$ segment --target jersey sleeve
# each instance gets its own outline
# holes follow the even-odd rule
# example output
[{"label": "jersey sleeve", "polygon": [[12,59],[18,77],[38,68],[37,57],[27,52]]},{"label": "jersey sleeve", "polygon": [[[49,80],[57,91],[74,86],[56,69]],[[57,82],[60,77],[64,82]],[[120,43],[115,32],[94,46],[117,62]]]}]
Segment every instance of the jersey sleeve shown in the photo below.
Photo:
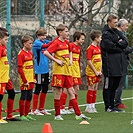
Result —
[{"label": "jersey sleeve", "polygon": [[93,55],[93,49],[90,47],[89,47],[86,52],[86,56],[87,60],[91,60]]},{"label": "jersey sleeve", "polygon": [[58,49],[58,41],[55,41],[52,43],[51,44],[47,49],[48,52],[52,54],[53,53],[55,53]]}]

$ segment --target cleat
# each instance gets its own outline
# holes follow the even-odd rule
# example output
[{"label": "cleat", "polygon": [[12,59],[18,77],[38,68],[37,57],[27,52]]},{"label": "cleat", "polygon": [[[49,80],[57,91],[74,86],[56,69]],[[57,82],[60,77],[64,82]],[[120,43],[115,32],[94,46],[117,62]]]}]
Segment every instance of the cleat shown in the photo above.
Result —
[{"label": "cleat", "polygon": [[13,117],[11,118],[6,118],[6,121],[21,121],[21,119]]},{"label": "cleat", "polygon": [[42,110],[39,112],[45,115],[51,115],[51,113],[50,113],[44,109],[45,110]]},{"label": "cleat", "polygon": [[62,115],[57,115],[57,117],[56,115],[54,119],[57,120],[62,120],[60,121],[65,120],[60,116]]},{"label": "cleat", "polygon": [[34,112],[33,110],[28,114],[35,115],[45,115],[41,113],[40,112],[37,108]]},{"label": "cleat", "polygon": [[69,110],[67,110],[67,114],[72,114],[74,113]]},{"label": "cleat", "polygon": [[75,112],[73,108],[67,109],[71,112],[74,113]]},{"label": "cleat", "polygon": [[85,112],[90,113],[94,113],[94,112],[93,108],[87,108],[86,106]]},{"label": "cleat", "polygon": [[61,115],[65,114],[64,115],[67,114],[68,114],[66,110],[64,109],[60,109],[60,114],[63,114]]},{"label": "cleat", "polygon": [[24,115],[19,118],[23,121],[29,121],[29,119],[25,116]]},{"label": "cleat", "polygon": [[111,109],[109,107],[106,111],[105,109],[105,112],[126,112],[122,110],[115,107]]},{"label": "cleat", "polygon": [[32,120],[36,120],[36,119],[31,117],[31,116],[28,115],[24,117],[28,118],[26,119]]},{"label": "cleat", "polygon": [[75,116],[76,120],[81,120],[85,119],[86,120],[90,120],[91,118],[86,116],[83,114],[82,114],[78,116],[76,114],[76,118]]},{"label": "cleat", "polygon": [[8,122],[6,120],[0,119],[0,124],[7,124]]},{"label": "cleat", "polygon": [[96,109],[97,108],[87,108],[86,106],[85,112],[90,113],[98,113]]}]

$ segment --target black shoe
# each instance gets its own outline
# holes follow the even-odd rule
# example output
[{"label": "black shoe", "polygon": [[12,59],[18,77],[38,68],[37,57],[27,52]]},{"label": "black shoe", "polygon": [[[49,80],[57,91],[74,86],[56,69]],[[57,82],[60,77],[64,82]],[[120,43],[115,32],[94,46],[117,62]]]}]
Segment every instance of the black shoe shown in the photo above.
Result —
[{"label": "black shoe", "polygon": [[21,119],[13,117],[11,118],[6,118],[6,121],[21,121]]},{"label": "black shoe", "polygon": [[125,112],[125,111],[120,109],[116,107],[112,108],[116,110],[119,112]]},{"label": "black shoe", "polygon": [[116,109],[112,108],[113,109],[107,108],[109,109],[105,110],[105,112],[118,112]]}]

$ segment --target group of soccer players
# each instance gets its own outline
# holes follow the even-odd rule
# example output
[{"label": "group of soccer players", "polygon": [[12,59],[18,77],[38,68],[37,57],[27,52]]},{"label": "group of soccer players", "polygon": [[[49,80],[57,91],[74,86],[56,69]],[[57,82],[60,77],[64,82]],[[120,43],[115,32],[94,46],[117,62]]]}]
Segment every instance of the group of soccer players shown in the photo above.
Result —
[{"label": "group of soccer players", "polygon": [[[18,56],[18,64],[17,62],[20,85],[21,95],[20,94],[19,106],[20,118],[13,117],[12,113],[15,94],[11,81],[9,77],[9,66],[7,58],[6,50],[6,46],[8,39],[8,31],[4,28],[0,28],[0,123],[8,123],[8,121],[16,121],[23,120],[27,121],[36,119],[30,116],[29,112],[34,115],[50,115],[52,114],[45,109],[45,104],[48,87],[50,82],[49,75],[49,59],[53,61],[52,79],[51,84],[55,91],[54,101],[55,115],[54,120],[63,120],[61,114],[68,114],[74,112],[76,116],[75,117],[77,120],[82,119],[92,119],[82,114],[77,101],[78,96],[79,86],[82,82],[81,80],[80,67],[80,62],[81,46],[84,42],[86,36],[84,32],[76,31],[73,35],[73,42],[69,43],[69,34],[68,27],[60,23],[56,28],[57,37],[51,41],[46,40],[47,31],[43,28],[39,28],[36,32],[36,37],[35,42],[32,37],[28,35],[24,35],[21,40],[24,47],[19,51]],[[86,55],[87,63],[86,72],[88,84],[88,90],[86,95],[86,99],[87,105],[85,111],[92,113],[98,112],[95,107],[96,97],[96,91],[100,80],[102,60],[101,62],[101,51],[98,45],[100,43],[102,34],[99,30],[95,30],[90,33],[90,35],[92,42],[89,46],[86,51]],[[2,101],[5,90],[7,90],[8,94],[7,111],[7,115],[6,120],[3,119],[1,111],[2,109]],[[69,95],[69,105],[68,110],[65,110],[65,106],[67,95]],[[32,102],[32,108],[30,112],[31,100]],[[33,92],[34,86],[35,87],[34,94]]]}]

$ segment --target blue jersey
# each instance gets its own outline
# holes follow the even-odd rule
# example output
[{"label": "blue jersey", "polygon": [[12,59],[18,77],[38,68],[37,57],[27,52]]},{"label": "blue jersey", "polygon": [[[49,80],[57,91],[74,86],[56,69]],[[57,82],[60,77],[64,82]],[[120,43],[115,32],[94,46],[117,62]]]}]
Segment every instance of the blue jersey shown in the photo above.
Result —
[{"label": "blue jersey", "polygon": [[40,40],[36,39],[33,44],[32,49],[34,60],[34,70],[35,74],[44,74],[49,72],[49,62],[48,58],[44,55],[42,51],[43,51],[47,48],[42,48],[42,46],[43,44],[47,44],[51,41],[47,40],[46,40],[43,42]]}]

